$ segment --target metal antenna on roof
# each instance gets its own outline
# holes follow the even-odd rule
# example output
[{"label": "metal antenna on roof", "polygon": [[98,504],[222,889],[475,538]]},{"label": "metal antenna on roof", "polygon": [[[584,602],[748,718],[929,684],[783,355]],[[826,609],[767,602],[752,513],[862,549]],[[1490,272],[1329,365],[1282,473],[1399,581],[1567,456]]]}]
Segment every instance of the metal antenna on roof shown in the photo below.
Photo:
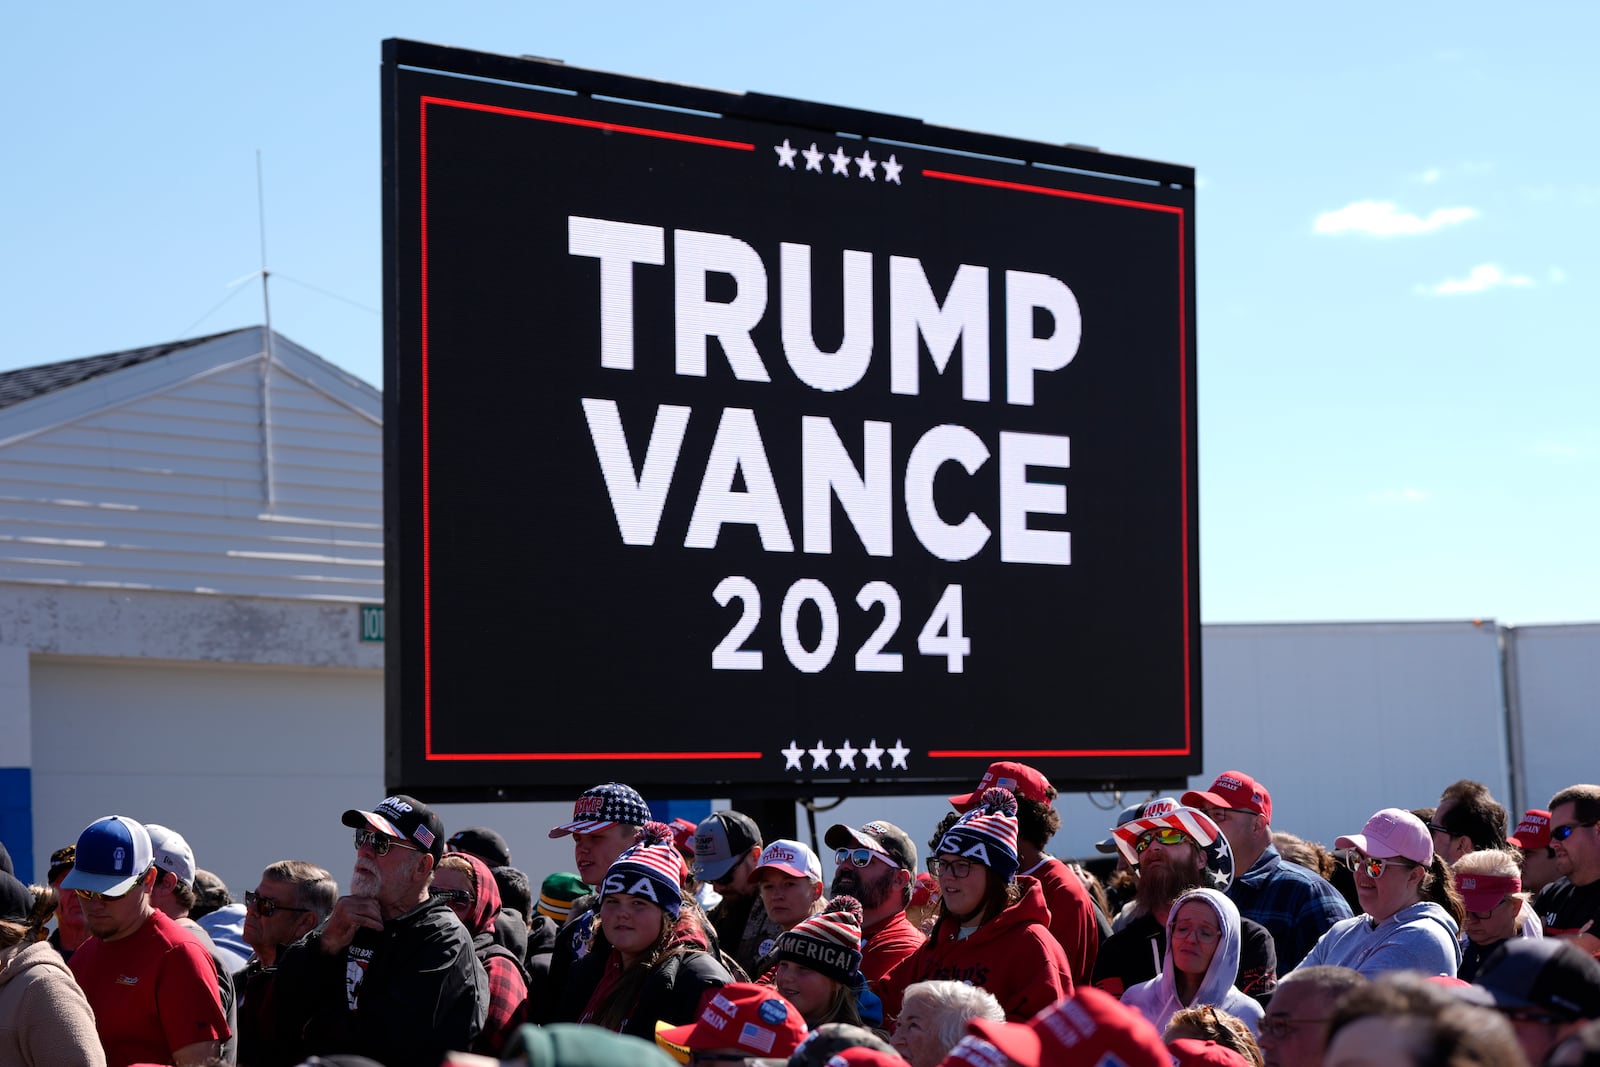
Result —
[{"label": "metal antenna on roof", "polygon": [[270,378],[274,355],[274,335],[271,322],[267,259],[262,154],[258,147],[256,154],[258,187],[258,213],[260,233],[261,267],[265,341],[265,358],[262,363],[260,380],[261,392],[262,476],[266,508],[273,511],[275,500],[272,472],[272,427]]}]

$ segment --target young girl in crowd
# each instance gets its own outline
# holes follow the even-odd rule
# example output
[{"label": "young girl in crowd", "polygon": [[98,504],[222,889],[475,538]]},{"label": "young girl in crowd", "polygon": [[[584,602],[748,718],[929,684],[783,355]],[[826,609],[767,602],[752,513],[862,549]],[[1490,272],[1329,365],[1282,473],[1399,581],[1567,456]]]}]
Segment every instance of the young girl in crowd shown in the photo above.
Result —
[{"label": "young girl in crowd", "polygon": [[1018,867],[1016,801],[1009,791],[996,788],[985,791],[978,805],[967,812],[940,838],[935,849],[941,894],[938,917],[929,939],[884,978],[880,990],[887,1018],[898,1014],[904,989],[915,982],[933,979],[968,981],[995,995],[1011,1021],[1023,1021],[1074,990],[1066,954],[1048,930],[1049,915],[1041,888],[1035,878],[1014,876]]},{"label": "young girl in crowd", "polygon": [[862,983],[859,970],[862,954],[860,950],[863,909],[859,902],[848,895],[831,898],[821,912],[805,919],[778,936],[772,955],[776,962],[773,972],[773,986],[798,1010],[811,1031],[829,1022],[863,1026],[855,989]]},{"label": "young girl in crowd", "polygon": [[1161,975],[1133,986],[1123,994],[1122,1002],[1138,1011],[1159,1030],[1164,1030],[1173,1016],[1186,1007],[1205,1005],[1220,1007],[1244,1020],[1254,1035],[1263,1013],[1258,1002],[1235,989],[1240,953],[1240,916],[1231,899],[1213,889],[1192,889],[1180,896],[1170,910],[1166,925],[1166,952]]},{"label": "young girl in crowd", "polygon": [[707,921],[692,900],[686,900],[681,892],[686,869],[666,825],[654,821],[645,825],[637,841],[612,864],[600,885],[599,928],[592,950],[573,966],[565,995],[561,1021],[588,1023],[653,1041],[657,1021],[678,1025],[694,1020],[703,992],[733,980],[728,971],[708,950]]}]

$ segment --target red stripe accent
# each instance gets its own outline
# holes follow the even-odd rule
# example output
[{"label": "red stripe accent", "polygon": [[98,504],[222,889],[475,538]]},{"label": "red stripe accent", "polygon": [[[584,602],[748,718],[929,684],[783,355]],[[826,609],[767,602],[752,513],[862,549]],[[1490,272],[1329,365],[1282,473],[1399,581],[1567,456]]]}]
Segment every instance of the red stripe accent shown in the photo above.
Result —
[{"label": "red stripe accent", "polygon": [[1189,749],[1118,749],[1096,750],[1024,750],[1008,748],[996,750],[931,750],[926,754],[930,758],[974,758],[972,757],[1011,759],[1023,757],[1131,756],[1189,755]]},{"label": "red stripe accent", "polygon": [[607,759],[622,760],[663,760],[696,759],[745,760],[762,758],[764,753],[745,751],[678,751],[674,752],[581,752],[557,753],[429,753],[428,758],[437,760],[510,761],[553,761]]},{"label": "red stripe accent", "polygon": [[429,411],[429,298],[428,279],[429,257],[428,241],[427,150],[427,103],[424,99],[419,108],[419,155],[420,307],[421,327],[420,350],[422,512],[422,602],[425,756],[432,756],[431,613],[431,517]]},{"label": "red stripe accent", "polygon": [[424,107],[431,104],[462,109],[595,129],[609,132],[651,137],[675,141],[746,151],[754,151],[754,144],[685,134],[677,132],[546,113],[534,112],[453,99],[425,96],[420,99]]},{"label": "red stripe accent", "polygon": [[943,171],[922,170],[922,177],[1052,196],[1182,215],[1183,209],[1177,206],[1158,204],[1123,198],[1117,198],[1050,187],[1027,184]]}]

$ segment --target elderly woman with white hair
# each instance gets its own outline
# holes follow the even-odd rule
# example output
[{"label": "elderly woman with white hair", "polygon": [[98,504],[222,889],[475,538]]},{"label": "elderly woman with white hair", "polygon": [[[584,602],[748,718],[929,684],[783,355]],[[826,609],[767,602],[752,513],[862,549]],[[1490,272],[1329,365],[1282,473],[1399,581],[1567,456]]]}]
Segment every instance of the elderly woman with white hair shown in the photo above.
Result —
[{"label": "elderly woman with white hair", "polygon": [[891,1038],[892,1045],[912,1067],[936,1067],[967,1032],[967,1023],[974,1019],[985,1019],[997,1022],[1005,1021],[1005,1012],[996,998],[982,988],[963,982],[944,980],[929,980],[911,984],[905,991],[898,1026]]}]

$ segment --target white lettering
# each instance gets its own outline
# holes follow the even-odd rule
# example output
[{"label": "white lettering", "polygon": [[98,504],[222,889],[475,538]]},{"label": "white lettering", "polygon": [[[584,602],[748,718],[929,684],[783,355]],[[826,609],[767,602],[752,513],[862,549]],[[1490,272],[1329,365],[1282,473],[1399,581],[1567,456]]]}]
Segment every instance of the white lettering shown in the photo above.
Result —
[{"label": "white lettering", "polygon": [[[705,377],[707,373],[707,339],[717,337],[736,378],[744,381],[766,382],[771,381],[749,334],[765,313],[768,291],[767,275],[759,255],[749,244],[727,235],[680,230],[674,232],[676,370],[679,375]],[[733,301],[725,303],[708,300],[706,292],[707,274],[721,273],[732,277],[737,287]]]},{"label": "white lettering", "polygon": [[844,330],[839,348],[831,353],[821,351],[815,343],[812,318],[811,248],[807,245],[784,243],[780,245],[781,269],[781,310],[782,338],[786,359],[799,380],[822,392],[839,392],[855,386],[867,372],[873,354],[872,254],[853,250],[843,251]]},{"label": "white lettering", "polygon": [[1001,558],[1003,562],[1071,565],[1071,535],[1068,531],[1036,530],[1028,528],[1028,515],[1033,514],[1065,515],[1067,510],[1066,488],[1062,484],[1029,482],[1027,477],[1029,467],[1070,468],[1070,441],[1068,437],[1002,431],[1000,435],[1000,500]]},{"label": "white lettering", "polygon": [[891,423],[868,421],[863,426],[863,471],[857,471],[829,418],[802,416],[803,493],[803,532],[804,552],[827,555],[833,551],[831,499],[837,498],[869,556],[892,556]]},{"label": "white lettering", "polygon": [[[1064,283],[1047,275],[1007,270],[1006,275],[1006,297],[1008,402],[1029,407],[1034,403],[1034,372],[1060,370],[1076,356],[1081,338],[1081,314],[1075,295]],[[1048,311],[1054,319],[1054,330],[1047,338],[1034,335],[1034,312],[1037,307]]]},{"label": "white lettering", "polygon": [[[684,544],[690,548],[715,548],[722,524],[731,522],[756,526],[764,550],[770,552],[793,552],[793,545],[753,410],[729,407],[723,411]],[[735,477],[742,472],[747,491],[738,492],[733,489]]]},{"label": "white lettering", "polygon": [[913,530],[926,549],[938,558],[953,562],[969,559],[980,551],[992,532],[976,515],[969,513],[957,524],[949,524],[939,514],[933,495],[935,476],[940,466],[949,461],[959,462],[970,476],[989,459],[990,452],[974,432],[964,427],[947,424],[931,428],[915,445],[908,460],[905,478],[905,507]]},{"label": "white lettering", "polygon": [[919,334],[926,342],[936,371],[944,374],[958,340],[962,342],[962,397],[969,401],[990,400],[988,269],[963,263],[958,269],[942,306],[936,299],[919,260],[894,255],[890,259],[890,320],[891,388],[895,394],[919,395]]},{"label": "white lettering", "polygon": [[623,542],[630,545],[652,545],[656,537],[666,496],[671,482],[687,427],[691,408],[659,404],[642,470],[638,475],[624,435],[616,402],[611,400],[584,398],[582,402],[591,437]]},{"label": "white lettering", "polygon": [[600,259],[601,366],[608,369],[632,370],[634,365],[633,336],[633,264],[661,265],[665,263],[663,228],[577,216],[569,216],[569,254]]}]

